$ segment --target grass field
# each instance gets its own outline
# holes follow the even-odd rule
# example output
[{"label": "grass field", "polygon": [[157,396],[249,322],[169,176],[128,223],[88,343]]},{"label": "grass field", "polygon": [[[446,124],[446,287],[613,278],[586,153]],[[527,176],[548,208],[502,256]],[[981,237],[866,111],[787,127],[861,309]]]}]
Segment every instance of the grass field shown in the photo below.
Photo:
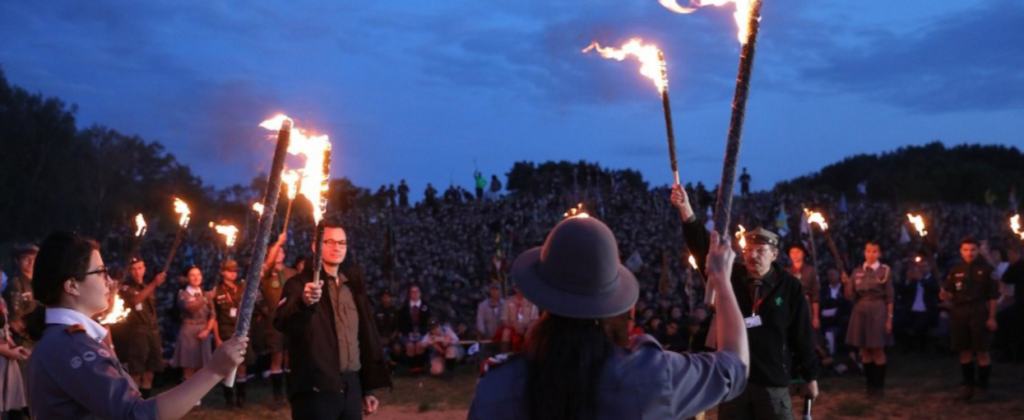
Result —
[{"label": "grass field", "polygon": [[[845,419],[860,418],[883,419],[979,419],[998,420],[1024,417],[1024,364],[998,364],[994,366],[992,390],[987,401],[966,403],[954,400],[958,391],[959,366],[953,356],[917,356],[891,354],[886,397],[879,401],[864,396],[862,376],[854,374],[824,377],[820,382],[822,395],[814,404],[814,419]],[[381,420],[404,419],[464,419],[473,394],[476,378],[475,369],[470,366],[462,366],[450,376],[442,379],[401,374],[396,377],[394,391],[381,393],[382,410],[369,418]],[[224,407],[219,391],[211,392],[205,400],[203,407],[191,414],[189,418],[202,419],[283,419],[290,418],[288,408],[273,412],[268,406],[270,386],[264,382],[256,382],[251,387],[248,407],[243,410],[229,410]],[[799,408],[800,402],[794,398],[794,406]],[[713,409],[709,418],[715,418]]]}]

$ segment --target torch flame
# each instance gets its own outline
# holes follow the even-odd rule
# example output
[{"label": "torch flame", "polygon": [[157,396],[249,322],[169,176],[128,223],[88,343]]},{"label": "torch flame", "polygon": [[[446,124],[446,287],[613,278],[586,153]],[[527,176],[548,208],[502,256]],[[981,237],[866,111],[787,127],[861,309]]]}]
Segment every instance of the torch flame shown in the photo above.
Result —
[{"label": "torch flame", "polygon": [[828,228],[828,224],[825,219],[823,215],[819,212],[813,212],[805,208],[804,211],[807,217],[807,224],[817,224],[822,231],[826,231]]},{"label": "torch flame", "polygon": [[215,230],[219,234],[225,237],[225,243],[227,247],[231,247],[235,244],[237,237],[239,231],[237,227],[233,225],[225,225],[215,224],[210,221],[209,226]]},{"label": "torch flame", "polygon": [[640,74],[652,80],[659,93],[664,93],[668,87],[667,68],[663,52],[655,44],[644,44],[642,38],[632,38],[620,48],[608,47],[603,47],[595,41],[581,51],[585,53],[595,49],[602,57],[622,61],[631,55],[637,58],[641,62]]},{"label": "torch flame", "polygon": [[252,206],[252,210],[258,214],[258,216],[262,217],[264,211],[264,207],[263,203],[258,202],[254,202]]},{"label": "torch flame", "polygon": [[136,231],[135,236],[140,237],[146,233],[147,225],[143,216],[141,213],[140,213],[135,216]]},{"label": "torch flame", "polygon": [[570,209],[562,215],[565,219],[571,218],[590,218],[589,214],[584,209],[583,203],[579,203],[576,207]]},{"label": "torch flame", "polygon": [[923,216],[919,215],[915,215],[911,213],[908,213],[907,216],[911,224],[913,224],[919,235],[922,237],[926,236],[928,234]]},{"label": "torch flame", "polygon": [[[305,166],[297,172],[298,177],[296,191],[307,198],[312,204],[312,211],[314,222],[318,223],[322,219],[326,209],[326,194],[328,190],[329,166],[329,161],[331,146],[328,135],[313,135],[293,125],[288,149],[288,153],[294,155],[302,155],[305,159]],[[285,120],[292,121],[287,115],[279,114],[274,117],[260,123],[260,127],[277,132]],[[289,190],[289,199],[294,197]],[[286,176],[287,172],[282,174],[282,177]]]},{"label": "torch flame", "polygon": [[699,269],[698,266],[697,262],[694,256],[691,254],[690,256],[689,254],[688,261],[690,265],[691,265],[693,269],[697,270]]},{"label": "torch flame", "polygon": [[741,249],[745,249],[747,245],[746,241],[745,236],[746,229],[742,225],[738,225],[738,230],[735,234],[736,237],[739,241],[739,245]]},{"label": "torch flame", "polygon": [[658,0],[661,5],[673,12],[683,14],[689,14],[694,12],[699,8],[705,6],[723,6],[729,3],[735,4],[736,10],[734,14],[734,18],[738,26],[737,37],[740,44],[746,44],[749,35],[748,24],[753,7],[753,0],[690,0],[690,6],[682,6],[678,4],[678,0]]},{"label": "torch flame", "polygon": [[174,212],[180,215],[179,220],[179,226],[183,228],[187,227],[190,220],[190,210],[188,205],[183,201],[175,196],[174,201]]},{"label": "torch flame", "polygon": [[1010,225],[1013,232],[1017,235],[1024,241],[1024,230],[1022,230],[1021,221],[1021,216],[1018,214],[1016,214],[1010,218]]},{"label": "torch flame", "polygon": [[287,191],[287,195],[290,200],[295,200],[298,190],[300,181],[300,175],[298,171],[292,170],[287,170],[282,172],[281,181],[286,185]]},{"label": "torch flame", "polygon": [[114,301],[110,311],[103,318],[99,320],[99,324],[106,325],[116,324],[122,321],[131,313],[130,309],[126,308],[123,300],[119,294],[114,294]]}]

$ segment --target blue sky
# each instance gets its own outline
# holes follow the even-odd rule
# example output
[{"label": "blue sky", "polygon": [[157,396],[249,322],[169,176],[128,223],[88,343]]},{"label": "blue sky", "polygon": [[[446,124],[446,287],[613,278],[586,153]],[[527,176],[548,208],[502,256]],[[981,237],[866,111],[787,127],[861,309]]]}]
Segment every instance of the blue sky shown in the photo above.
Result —
[{"label": "blue sky", "polygon": [[[0,65],[12,83],[77,104],[80,126],[98,123],[161,143],[216,187],[246,181],[268,167],[273,146],[256,124],[280,110],[296,118],[299,125],[332,135],[335,155],[333,173],[370,187],[407,178],[417,191],[430,182],[443,187],[453,182],[470,187],[473,168],[502,175],[516,160],[589,160],[611,168],[638,168],[653,185],[670,182],[660,103],[651,83],[637,74],[637,64],[615,62],[579,53],[592,39],[615,45],[637,35],[662,46],[667,56],[682,179],[714,185],[719,175],[739,50],[730,8],[705,8],[692,15],[673,15],[653,0],[503,0],[385,1],[373,2],[82,1],[0,2]],[[766,0],[740,160],[753,173],[755,189],[815,170],[851,154],[878,152],[939,139],[951,145],[966,142],[1024,146],[1024,2],[1013,0],[902,0],[895,2],[836,0]]]}]

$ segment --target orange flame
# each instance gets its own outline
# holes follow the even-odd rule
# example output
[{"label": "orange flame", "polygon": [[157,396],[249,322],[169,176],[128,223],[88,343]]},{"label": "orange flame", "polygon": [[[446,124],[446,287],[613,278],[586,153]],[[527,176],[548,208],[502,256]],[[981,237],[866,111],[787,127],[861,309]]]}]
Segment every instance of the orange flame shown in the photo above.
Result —
[{"label": "orange flame", "polygon": [[659,93],[664,93],[668,88],[667,67],[663,52],[655,44],[644,44],[642,38],[632,38],[620,48],[608,47],[603,47],[595,41],[581,51],[585,53],[595,49],[602,57],[622,61],[631,55],[637,58],[641,62],[640,74],[652,80]]},{"label": "orange flame", "polygon": [[822,231],[826,231],[828,228],[828,224],[825,219],[823,215],[819,212],[813,212],[805,208],[804,211],[807,217],[807,221],[808,225],[817,224]]},{"label": "orange flame", "polygon": [[911,213],[908,213],[907,216],[910,223],[913,224],[918,233],[921,237],[925,237],[928,233],[926,229],[926,225],[922,215],[915,215]]},{"label": "orange flame", "polygon": [[[327,135],[313,135],[293,125],[288,150],[289,154],[305,157],[305,166],[297,172],[298,176],[296,191],[307,198],[312,203],[314,223],[318,223],[323,217],[326,207],[326,195],[328,188],[329,167],[325,163],[329,157],[331,149],[331,144]],[[294,121],[284,114],[279,114],[274,117],[260,123],[260,127],[276,132],[285,120]],[[290,192],[288,198],[293,198]]]},{"label": "orange flame", "polygon": [[103,318],[99,320],[99,324],[106,325],[116,324],[122,321],[131,313],[131,309],[127,308],[119,294],[115,294],[113,304],[110,310]]},{"label": "orange flame", "polygon": [[742,225],[738,225],[738,230],[735,234],[736,237],[739,241],[739,245],[741,249],[745,249],[747,245],[746,239],[745,238],[745,234],[746,230]]},{"label": "orange flame", "polygon": [[688,261],[689,263],[693,269],[697,270],[699,269],[698,266],[697,262],[694,256],[691,254],[690,256],[689,254]]},{"label": "orange flame", "polygon": [[738,26],[737,37],[740,44],[746,44],[749,36],[748,22],[753,9],[753,0],[690,0],[690,6],[683,6],[679,5],[677,0],[659,0],[660,4],[671,11],[682,14],[690,14],[705,6],[723,6],[729,3],[735,4],[736,10],[734,14],[734,19]]},{"label": "orange flame", "polygon": [[263,203],[258,202],[254,202],[252,206],[252,210],[257,213],[259,217],[262,217],[264,211],[264,207]]},{"label": "orange flame", "polygon": [[914,260],[916,263],[920,263],[922,260],[923,259],[919,256],[916,256],[914,259]]},{"label": "orange flame", "polygon": [[143,216],[141,213],[140,213],[135,216],[136,231],[135,236],[140,237],[145,234],[147,229],[147,225]]},{"label": "orange flame", "polygon": [[575,207],[570,209],[562,215],[565,219],[571,218],[590,218],[589,214],[585,210],[582,203],[580,203]]},{"label": "orange flame", "polygon": [[215,224],[211,221],[208,225],[212,228],[220,235],[224,236],[226,245],[227,247],[231,247],[235,244],[237,237],[239,231],[237,227],[233,225],[225,225]]},{"label": "orange flame", "polygon": [[1010,218],[1010,226],[1013,232],[1017,235],[1024,241],[1024,230],[1022,230],[1021,221],[1021,216],[1018,214],[1016,214]]},{"label": "orange flame", "polygon": [[287,195],[290,200],[294,200],[300,187],[301,178],[299,173],[295,170],[287,170],[282,172],[281,181],[286,185],[287,191]]},{"label": "orange flame", "polygon": [[186,228],[190,220],[190,210],[188,204],[176,197],[174,199],[174,212],[180,215],[178,224],[182,228]]}]

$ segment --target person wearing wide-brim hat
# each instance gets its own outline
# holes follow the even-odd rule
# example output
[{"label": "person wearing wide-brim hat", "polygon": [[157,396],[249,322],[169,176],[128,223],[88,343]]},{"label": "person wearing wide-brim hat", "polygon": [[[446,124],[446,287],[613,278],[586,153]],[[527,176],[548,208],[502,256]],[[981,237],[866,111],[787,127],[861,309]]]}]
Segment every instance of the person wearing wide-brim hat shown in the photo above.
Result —
[{"label": "person wearing wide-brim hat", "polygon": [[708,279],[719,287],[717,327],[722,343],[720,352],[683,354],[665,351],[653,337],[644,334],[629,341],[628,334],[638,296],[638,284],[632,273],[622,265],[614,236],[609,228],[595,218],[569,218],[558,224],[549,234],[543,246],[523,252],[513,263],[511,277],[523,294],[545,312],[528,333],[523,352],[490,369],[479,381],[469,414],[469,419],[589,419],[686,418],[740,394],[745,387],[749,358],[743,321],[728,281],[734,255],[727,241],[715,244],[709,258]]}]

